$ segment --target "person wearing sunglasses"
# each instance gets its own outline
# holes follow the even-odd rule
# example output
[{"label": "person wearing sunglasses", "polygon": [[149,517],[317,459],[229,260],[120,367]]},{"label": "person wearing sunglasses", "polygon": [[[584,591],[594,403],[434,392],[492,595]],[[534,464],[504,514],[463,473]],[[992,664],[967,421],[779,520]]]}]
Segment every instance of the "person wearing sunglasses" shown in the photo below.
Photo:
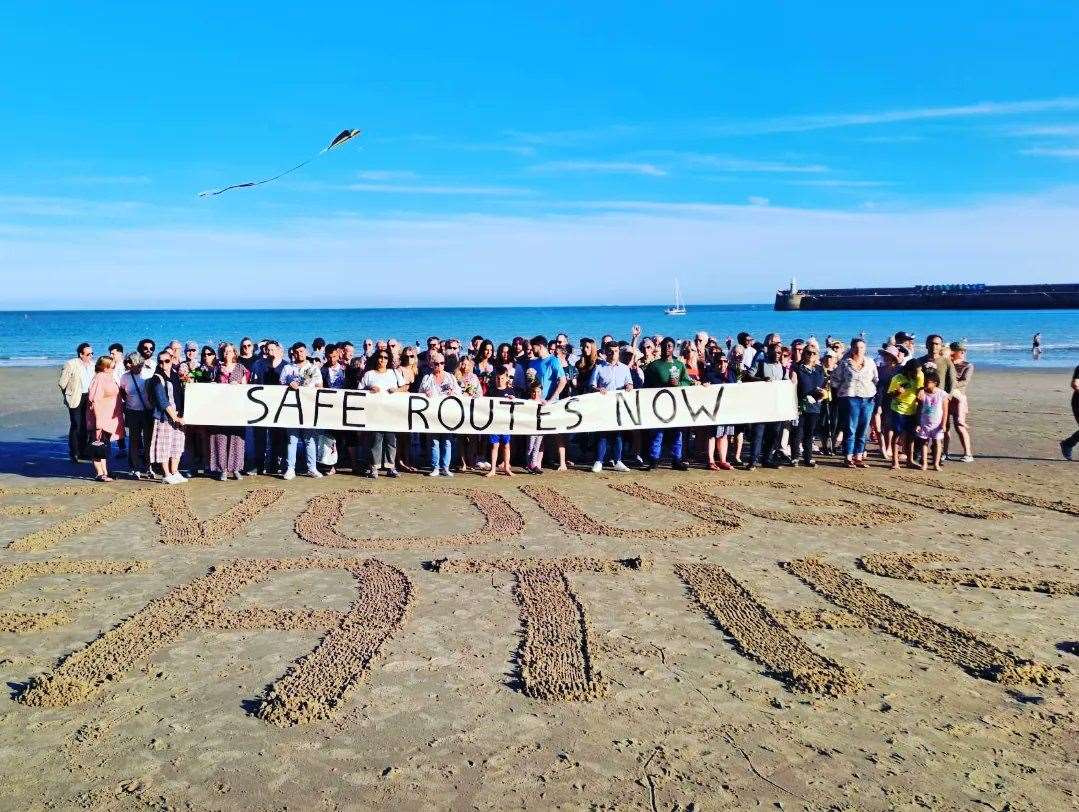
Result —
[{"label": "person wearing sunglasses", "polygon": [[[401,347],[397,357],[397,362],[394,366],[402,381],[402,388],[411,392],[417,392],[421,379],[419,364],[419,349],[411,344]],[[414,450],[413,446],[417,439],[418,435],[406,433],[400,433],[397,437],[397,449],[398,453],[397,466],[399,470],[411,473],[417,471],[414,462],[418,460],[421,453],[418,446]]]},{"label": "person wearing sunglasses", "polygon": [[86,460],[87,433],[86,425],[89,387],[94,377],[94,356],[92,346],[84,341],[76,347],[76,356],[65,363],[58,380],[58,385],[69,414],[69,426],[68,441],[70,463],[75,464]]},{"label": "person wearing sunglasses", "polygon": [[817,467],[813,457],[813,439],[816,434],[818,421],[825,392],[825,374],[819,359],[819,351],[816,347],[806,345],[801,349],[800,362],[793,367],[791,376],[796,384],[799,417],[796,427],[791,428],[791,451],[792,465],[797,465],[800,457],[802,463],[809,467]]},{"label": "person wearing sunglasses", "polygon": [[[360,388],[375,395],[384,394],[388,395],[407,391],[399,372],[390,366],[391,358],[388,348],[376,351],[372,359],[372,365],[364,374],[360,382]],[[367,476],[373,479],[378,477],[379,471],[385,468],[387,477],[395,478],[399,475],[396,466],[397,436],[394,432],[373,431],[367,433],[370,445],[370,455]]]},{"label": "person wearing sunglasses", "polygon": [[169,485],[181,484],[187,480],[178,470],[186,443],[184,424],[177,402],[177,384],[173,374],[175,362],[171,353],[166,350],[157,355],[158,362],[150,386],[154,423],[150,449],[150,463],[161,465],[163,470],[163,483]]},{"label": "person wearing sunglasses", "polygon": [[[442,353],[429,351],[428,360],[431,370],[421,381],[418,391],[430,398],[438,398],[454,395],[460,396],[461,392],[457,379],[445,369],[445,358]],[[449,477],[454,476],[450,469],[453,453],[453,434],[428,434],[428,443],[429,459],[431,470],[428,475],[432,477],[444,476]]]}]

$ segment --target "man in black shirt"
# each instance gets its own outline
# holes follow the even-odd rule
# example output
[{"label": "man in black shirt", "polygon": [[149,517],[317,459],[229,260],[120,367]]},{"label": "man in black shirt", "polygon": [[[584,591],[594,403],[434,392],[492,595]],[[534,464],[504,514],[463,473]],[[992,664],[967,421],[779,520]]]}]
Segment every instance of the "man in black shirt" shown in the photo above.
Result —
[{"label": "man in black shirt", "polygon": [[[1072,394],[1071,401],[1071,405],[1074,419],[1079,423],[1079,366],[1076,366],[1073,372],[1071,383]],[[1078,430],[1060,443],[1061,452],[1065,459],[1072,460],[1072,452],[1076,445],[1079,445],[1079,430]]]}]

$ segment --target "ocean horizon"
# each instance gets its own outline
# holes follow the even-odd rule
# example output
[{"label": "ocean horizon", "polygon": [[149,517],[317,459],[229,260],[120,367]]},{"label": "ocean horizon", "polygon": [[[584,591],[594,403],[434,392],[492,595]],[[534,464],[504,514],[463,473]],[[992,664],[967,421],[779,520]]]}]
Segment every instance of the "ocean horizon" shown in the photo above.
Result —
[{"label": "ocean horizon", "polygon": [[[129,351],[143,337],[153,338],[159,346],[173,339],[210,344],[223,340],[274,338],[286,343],[322,337],[329,341],[349,339],[358,345],[365,338],[396,338],[403,343],[424,344],[428,335],[454,336],[466,343],[475,333],[498,342],[516,337],[565,332],[575,341],[585,336],[628,338],[632,324],[640,324],[646,335],[658,334],[686,338],[702,328],[722,341],[746,329],[759,339],[767,332],[779,331],[785,339],[835,336],[844,341],[862,333],[874,349],[898,329],[916,334],[919,345],[927,333],[940,333],[947,340],[966,340],[970,361],[992,367],[1069,369],[1079,363],[1079,310],[1014,310],[774,311],[771,304],[688,304],[686,316],[666,316],[663,304],[648,305],[379,308],[226,308],[87,310],[0,310],[0,367],[52,366],[72,357],[76,343],[90,341],[99,355],[117,340]],[[1042,334],[1043,356],[1035,362],[1031,356],[1031,338],[1036,331]]]}]

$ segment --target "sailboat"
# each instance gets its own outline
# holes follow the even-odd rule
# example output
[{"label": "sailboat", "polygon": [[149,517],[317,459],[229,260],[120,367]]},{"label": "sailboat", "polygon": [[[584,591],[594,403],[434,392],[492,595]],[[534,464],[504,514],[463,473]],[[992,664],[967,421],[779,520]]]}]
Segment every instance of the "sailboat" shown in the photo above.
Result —
[{"label": "sailboat", "polygon": [[675,287],[675,301],[674,305],[665,309],[666,316],[679,316],[686,315],[687,311],[681,296],[680,286],[676,277],[674,285]]}]

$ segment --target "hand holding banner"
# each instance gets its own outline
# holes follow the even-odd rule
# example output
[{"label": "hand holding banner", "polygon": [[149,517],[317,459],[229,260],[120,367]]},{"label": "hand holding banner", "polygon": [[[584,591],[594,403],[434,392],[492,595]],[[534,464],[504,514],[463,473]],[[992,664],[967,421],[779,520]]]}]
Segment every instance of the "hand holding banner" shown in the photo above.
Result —
[{"label": "hand holding banner", "polygon": [[578,395],[547,404],[533,400],[451,396],[434,398],[412,393],[374,393],[366,391],[283,386],[186,384],[184,420],[189,425],[248,426],[271,428],[374,431],[408,433],[491,434],[527,435],[574,432],[594,432],[785,421],[798,417],[794,387],[789,381],[704,386],[656,388]]}]

